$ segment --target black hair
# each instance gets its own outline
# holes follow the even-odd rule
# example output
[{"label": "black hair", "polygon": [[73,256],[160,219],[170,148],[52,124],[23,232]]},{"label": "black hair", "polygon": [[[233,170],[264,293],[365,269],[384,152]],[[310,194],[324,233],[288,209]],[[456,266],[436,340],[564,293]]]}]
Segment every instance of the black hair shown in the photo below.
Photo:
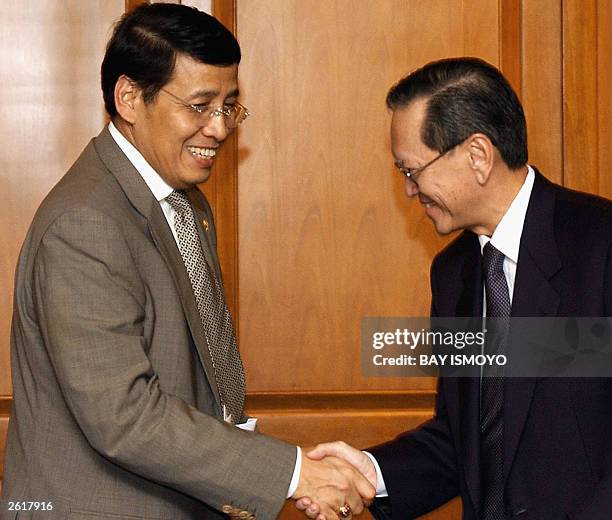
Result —
[{"label": "black hair", "polygon": [[499,151],[508,168],[516,169],[524,165],[528,159],[526,122],[522,106],[515,92],[499,70],[481,59],[465,57],[445,59],[429,63],[405,77],[390,89],[386,101],[389,108],[393,110],[404,107],[418,99],[426,99],[426,111],[421,130],[421,140],[426,146],[441,153],[448,151],[475,133],[484,133]]},{"label": "black hair", "polygon": [[115,26],[112,36],[107,45],[105,56],[101,68],[101,81],[105,107],[111,118],[118,114],[114,100],[114,91],[117,80],[121,75],[125,75],[134,81],[142,90],[145,103],[152,102],[158,92],[171,78],[178,54],[183,54],[203,63],[218,66],[229,66],[240,63],[241,53],[239,45],[232,33],[213,17],[192,7],[176,4],[157,3],[149,5],[145,4],[122,16]]}]

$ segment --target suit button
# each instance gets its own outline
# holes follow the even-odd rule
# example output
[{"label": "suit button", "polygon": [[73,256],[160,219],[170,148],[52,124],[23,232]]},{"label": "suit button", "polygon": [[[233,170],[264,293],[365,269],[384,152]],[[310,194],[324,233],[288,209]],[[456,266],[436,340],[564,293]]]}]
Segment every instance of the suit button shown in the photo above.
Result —
[{"label": "suit button", "polygon": [[223,513],[229,515],[232,513],[233,509],[234,508],[230,505],[223,505],[222,508]]},{"label": "suit button", "polygon": [[250,512],[248,511],[244,511],[244,510],[239,513],[238,518],[242,520],[246,520],[250,516]]}]

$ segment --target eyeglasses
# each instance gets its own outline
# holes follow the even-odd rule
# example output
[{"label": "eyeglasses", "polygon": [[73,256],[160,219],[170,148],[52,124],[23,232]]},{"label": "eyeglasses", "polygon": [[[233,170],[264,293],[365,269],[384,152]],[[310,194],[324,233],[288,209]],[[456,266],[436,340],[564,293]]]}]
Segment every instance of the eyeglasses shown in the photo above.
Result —
[{"label": "eyeglasses", "polygon": [[430,166],[450,152],[452,150],[458,146],[458,144],[440,154],[430,161],[424,165],[417,168],[407,168],[403,166],[402,161],[396,162],[395,165],[399,172],[416,184],[416,176],[423,172],[426,168]]},{"label": "eyeglasses", "polygon": [[197,104],[192,104],[188,103],[166,89],[162,88],[160,89],[173,98],[185,107],[190,109],[194,115],[198,118],[199,122],[203,125],[210,119],[214,117],[223,117],[226,126],[230,131],[239,126],[250,114],[247,108],[242,105],[237,101],[226,107],[210,107],[207,103]]}]

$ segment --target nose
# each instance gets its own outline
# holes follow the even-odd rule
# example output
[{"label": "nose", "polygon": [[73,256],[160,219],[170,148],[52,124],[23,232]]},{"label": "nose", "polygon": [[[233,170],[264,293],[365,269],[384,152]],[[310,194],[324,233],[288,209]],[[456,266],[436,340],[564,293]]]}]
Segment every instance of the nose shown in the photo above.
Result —
[{"label": "nose", "polygon": [[418,184],[415,181],[410,178],[406,178],[405,183],[405,192],[407,196],[411,198],[419,194]]},{"label": "nose", "polygon": [[215,115],[208,118],[205,125],[201,129],[202,133],[207,137],[212,137],[218,142],[223,142],[232,131],[228,128],[226,124],[225,116],[221,115]]}]

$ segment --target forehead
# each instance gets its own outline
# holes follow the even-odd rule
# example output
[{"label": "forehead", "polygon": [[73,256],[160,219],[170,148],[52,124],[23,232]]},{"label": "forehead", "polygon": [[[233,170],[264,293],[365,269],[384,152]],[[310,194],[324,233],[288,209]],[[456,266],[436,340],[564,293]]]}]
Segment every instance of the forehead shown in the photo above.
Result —
[{"label": "forehead", "polygon": [[179,55],[177,58],[173,74],[167,85],[170,86],[181,88],[181,92],[194,95],[199,92],[207,92],[213,94],[226,94],[237,90],[238,86],[238,65],[234,64],[230,66],[219,66],[207,64],[197,61],[187,56]]},{"label": "forehead", "polygon": [[404,160],[412,158],[428,148],[421,142],[421,129],[427,104],[427,99],[418,99],[406,106],[395,109],[392,116],[391,127],[391,138],[393,155],[399,160]]}]

